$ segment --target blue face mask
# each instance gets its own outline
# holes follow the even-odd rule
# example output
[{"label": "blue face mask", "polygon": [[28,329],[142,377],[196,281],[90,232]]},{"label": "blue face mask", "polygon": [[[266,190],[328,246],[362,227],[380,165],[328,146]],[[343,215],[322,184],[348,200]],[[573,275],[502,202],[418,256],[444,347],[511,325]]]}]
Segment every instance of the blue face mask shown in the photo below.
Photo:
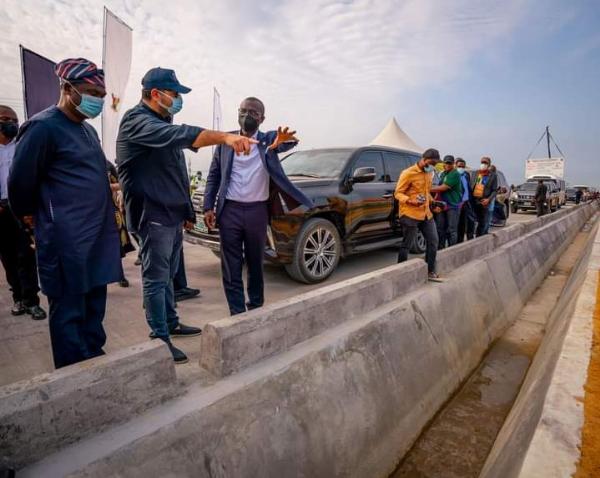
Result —
[{"label": "blue face mask", "polygon": [[159,102],[159,105],[167,110],[170,115],[174,115],[182,110],[183,102],[181,95],[179,95],[176,97],[172,97],[163,92],[159,90],[161,94],[168,97],[172,102],[171,106],[167,106]]},{"label": "blue face mask", "polygon": [[434,166],[430,165],[426,165],[424,169],[424,172],[429,173],[434,172],[435,169]]},{"label": "blue face mask", "polygon": [[81,99],[80,104],[75,106],[77,111],[86,117],[91,119],[96,117],[102,112],[104,103],[104,98],[101,98],[86,94],[80,93],[71,83],[71,87],[80,95]]}]

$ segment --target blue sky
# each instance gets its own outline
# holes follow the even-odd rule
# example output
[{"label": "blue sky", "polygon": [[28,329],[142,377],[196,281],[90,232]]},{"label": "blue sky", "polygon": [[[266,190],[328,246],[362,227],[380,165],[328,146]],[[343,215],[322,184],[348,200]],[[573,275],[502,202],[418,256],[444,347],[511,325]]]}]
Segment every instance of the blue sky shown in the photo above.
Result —
[{"label": "blue sky", "polygon": [[[393,115],[417,143],[476,162],[483,155],[490,155],[513,183],[523,179],[525,159],[547,124],[567,158],[567,180],[600,185],[600,89],[600,2],[596,0],[477,0],[355,0],[290,0],[247,2],[231,0],[107,0],[106,5],[134,28],[133,66],[124,105],[131,106],[139,99],[140,80],[146,70],[157,65],[174,68],[182,82],[192,87],[177,121],[211,126],[213,86],[221,92],[225,128],[236,128],[236,109],[243,96],[260,96],[267,105],[266,129],[287,123],[298,130],[302,148],[367,144]],[[0,83],[0,98],[19,108],[22,96],[18,48],[19,43],[55,60],[82,55],[100,63],[102,40],[102,2],[94,0],[67,1],[3,0],[4,13],[0,20],[0,60],[4,68]],[[210,160],[208,150],[193,156],[193,168],[206,170]],[[535,155],[545,156],[545,147],[539,147]]]}]

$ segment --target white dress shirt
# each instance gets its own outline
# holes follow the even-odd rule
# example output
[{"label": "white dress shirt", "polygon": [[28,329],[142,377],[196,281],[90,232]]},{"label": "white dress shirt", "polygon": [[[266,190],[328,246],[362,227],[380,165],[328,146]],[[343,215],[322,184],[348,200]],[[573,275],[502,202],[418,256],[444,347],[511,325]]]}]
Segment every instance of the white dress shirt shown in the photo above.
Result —
[{"label": "white dress shirt", "polygon": [[0,199],[8,199],[8,192],[7,187],[9,172],[12,161],[15,151],[15,142],[14,140],[9,143],[5,145],[0,144]]},{"label": "white dress shirt", "polygon": [[[252,144],[250,152],[248,155],[234,153],[230,182],[227,190],[226,199],[246,203],[252,202],[267,201],[269,197],[269,175],[262,161],[257,144]],[[257,133],[254,133],[253,139],[257,139]]]}]

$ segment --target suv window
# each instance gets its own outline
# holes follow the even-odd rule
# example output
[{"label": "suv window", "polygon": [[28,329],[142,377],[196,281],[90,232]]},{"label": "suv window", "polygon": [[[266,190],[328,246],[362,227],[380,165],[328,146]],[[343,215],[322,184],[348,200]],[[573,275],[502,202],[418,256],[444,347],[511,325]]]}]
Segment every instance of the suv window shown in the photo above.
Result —
[{"label": "suv window", "polygon": [[383,152],[386,174],[386,181],[391,182],[397,182],[401,172],[405,169],[413,165],[416,161],[416,157],[411,157],[411,156],[399,153]]},{"label": "suv window", "polygon": [[354,164],[353,168],[352,173],[357,169],[361,167],[371,167],[375,169],[375,176],[376,174],[375,182],[381,182],[385,180],[385,176],[384,171],[383,162],[381,153],[376,151],[366,151],[361,153],[358,159]]}]

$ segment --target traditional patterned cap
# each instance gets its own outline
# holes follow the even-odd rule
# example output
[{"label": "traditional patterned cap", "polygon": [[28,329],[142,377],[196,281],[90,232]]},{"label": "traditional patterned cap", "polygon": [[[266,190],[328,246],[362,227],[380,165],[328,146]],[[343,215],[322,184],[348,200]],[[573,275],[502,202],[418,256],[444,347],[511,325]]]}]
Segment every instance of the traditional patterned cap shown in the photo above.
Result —
[{"label": "traditional patterned cap", "polygon": [[104,77],[104,73],[102,69],[98,69],[94,63],[84,58],[73,58],[69,59],[66,59],[56,64],[55,68],[55,72],[58,77],[71,83],[87,83],[103,87],[105,87]]}]

